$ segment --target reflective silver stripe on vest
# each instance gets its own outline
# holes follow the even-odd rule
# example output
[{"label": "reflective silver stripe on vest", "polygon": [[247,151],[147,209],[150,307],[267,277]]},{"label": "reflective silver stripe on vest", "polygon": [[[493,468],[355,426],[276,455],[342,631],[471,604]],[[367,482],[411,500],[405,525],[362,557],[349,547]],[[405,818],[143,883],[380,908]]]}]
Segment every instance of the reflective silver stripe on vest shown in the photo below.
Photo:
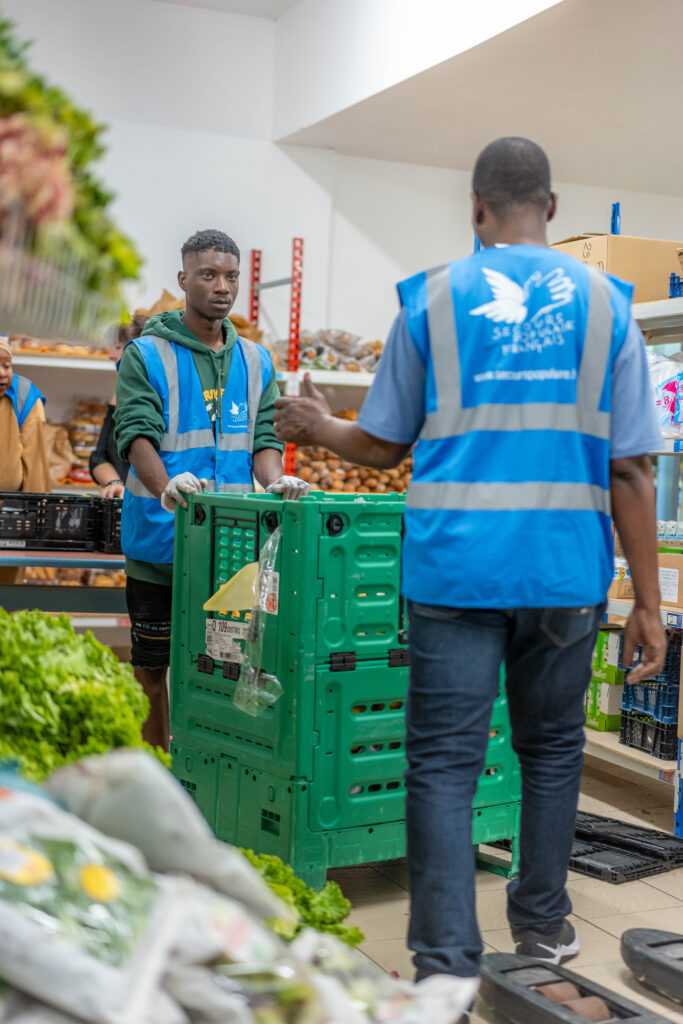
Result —
[{"label": "reflective silver stripe on vest", "polygon": [[[253,484],[232,483],[223,483],[219,485],[217,490],[215,478],[207,481],[207,485],[205,489],[207,493],[251,493],[254,489]],[[126,480],[126,489],[133,495],[137,497],[148,498],[154,499],[155,497],[145,486],[140,479],[129,470]]]},{"label": "reflective silver stripe on vest", "polygon": [[610,352],[613,320],[608,281],[599,271],[590,267],[590,295],[583,353],[577,381],[576,405],[550,403],[490,404],[462,408],[462,384],[453,297],[450,282],[449,264],[427,271],[427,313],[437,401],[436,412],[427,414],[420,437],[428,440],[459,436],[474,430],[516,430],[547,429],[584,432],[607,440],[610,434],[610,414],[598,411]]},{"label": "reflective silver stripe on vest", "polygon": [[[612,341],[613,319],[609,283],[603,274],[594,267],[587,267],[590,277],[590,294],[583,353],[577,383],[577,406],[582,417],[584,412],[590,413],[598,410],[603,390]],[[607,432],[604,436],[609,437],[609,414],[604,414],[607,418]]]},{"label": "reflective silver stripe on vest", "polygon": [[218,450],[223,451],[251,451],[248,432],[240,432],[238,433],[225,433],[219,434],[216,443]]},{"label": "reflective silver stripe on vest", "polygon": [[31,381],[23,376],[17,375],[16,379],[17,381],[16,390],[17,398],[18,416],[20,418],[31,388]]},{"label": "reflective silver stripe on vest", "polygon": [[180,433],[178,429],[179,421],[179,393],[180,389],[176,354],[171,344],[164,339],[154,337],[153,340],[163,364],[168,386],[168,430],[162,437],[159,451],[185,451],[200,447],[216,447],[222,451],[252,451],[256,420],[262,392],[261,362],[256,345],[243,339],[239,339],[245,354],[248,378],[248,423],[246,432],[226,434],[219,434],[216,440],[212,429],[201,429]]},{"label": "reflective silver stripe on vest", "polygon": [[247,365],[248,385],[248,441],[247,450],[252,452],[254,439],[256,420],[263,390],[261,361],[257,345],[240,337],[240,343],[243,349]]},{"label": "reflective silver stripe on vest", "polygon": [[208,493],[250,493],[254,491],[254,484],[232,483],[220,483],[217,488],[215,478],[208,481],[205,490]]},{"label": "reflective silver stripe on vest", "polygon": [[179,386],[177,360],[173,346],[165,339],[154,337],[152,339],[162,362],[166,377],[168,389],[168,430],[162,438],[160,450],[175,450],[174,442],[178,440],[179,412]]},{"label": "reflective silver stripe on vest", "polygon": [[239,484],[221,483],[218,489],[219,493],[240,493],[244,494],[253,492],[254,488],[253,484]]},{"label": "reflective silver stripe on vest", "polygon": [[520,483],[479,483],[422,482],[411,483],[405,504],[416,509],[467,511],[515,511],[530,510],[597,511],[610,515],[610,491],[595,485],[575,483],[542,482]]},{"label": "reflective silver stripe on vest", "polygon": [[155,497],[146,487],[138,477],[129,469],[126,479],[126,489],[133,495],[137,497],[154,499]]}]

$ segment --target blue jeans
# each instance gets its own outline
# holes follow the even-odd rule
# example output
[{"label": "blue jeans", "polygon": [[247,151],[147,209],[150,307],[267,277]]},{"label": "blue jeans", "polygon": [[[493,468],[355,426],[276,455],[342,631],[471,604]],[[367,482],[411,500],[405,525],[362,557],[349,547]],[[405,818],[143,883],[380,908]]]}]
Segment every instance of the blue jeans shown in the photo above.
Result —
[{"label": "blue jeans", "polygon": [[411,914],[408,944],[413,951],[418,980],[436,972],[468,977],[478,974],[482,945],[475,912],[475,862],[472,843],[472,802],[485,761],[492,704],[498,693],[501,664],[505,663],[513,746],[521,762],[522,798],[519,877],[508,885],[508,918],[513,932],[526,927],[548,934],[572,911],[565,885],[575,825],[583,755],[584,695],[590,678],[592,653],[605,607],[498,610],[464,610],[414,604],[409,605],[411,665],[407,718],[407,828],[411,899]]}]

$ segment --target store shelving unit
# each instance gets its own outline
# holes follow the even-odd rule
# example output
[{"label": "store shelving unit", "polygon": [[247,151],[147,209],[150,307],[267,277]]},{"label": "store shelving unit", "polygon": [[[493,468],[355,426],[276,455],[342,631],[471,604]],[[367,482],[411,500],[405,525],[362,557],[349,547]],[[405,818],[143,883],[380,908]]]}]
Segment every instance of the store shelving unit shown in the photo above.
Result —
[{"label": "store shelving unit", "polygon": [[[298,381],[295,374],[299,366],[301,315],[301,301],[303,277],[303,239],[296,237],[292,240],[291,275],[287,277],[263,282],[261,278],[262,250],[251,250],[250,261],[250,276],[249,309],[251,322],[258,325],[260,310],[260,293],[267,289],[291,286],[290,301],[287,368],[289,376],[286,385],[287,394],[298,394]],[[284,462],[285,474],[295,475],[295,444],[287,443],[285,447]]]},{"label": "store shelving unit", "polygon": [[[643,752],[620,745],[617,734],[586,730],[586,753],[624,768],[673,785],[674,789],[674,808],[678,807],[683,798],[681,791],[683,785],[676,761],[663,761],[654,758]],[[683,348],[683,297],[644,303],[634,304],[633,312],[648,345],[677,344]],[[677,439],[663,439],[661,446],[652,456],[674,456],[672,471],[666,474],[667,504],[671,509],[678,508],[678,497],[680,466],[680,456],[683,452],[683,438]],[[683,609],[662,607],[661,616],[665,626],[683,629]],[[625,619],[633,608],[632,602],[609,600],[607,607],[608,614]],[[679,712],[679,722],[683,713],[682,708]]]}]

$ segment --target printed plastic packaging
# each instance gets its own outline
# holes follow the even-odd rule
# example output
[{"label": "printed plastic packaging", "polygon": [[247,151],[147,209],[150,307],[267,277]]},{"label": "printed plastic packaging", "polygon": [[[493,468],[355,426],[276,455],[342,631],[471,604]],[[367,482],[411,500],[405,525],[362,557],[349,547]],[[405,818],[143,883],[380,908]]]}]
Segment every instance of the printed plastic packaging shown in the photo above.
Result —
[{"label": "printed plastic packaging", "polygon": [[238,850],[216,839],[193,800],[158,761],[143,751],[131,750],[116,750],[105,755],[86,758],[54,773],[47,782],[47,792],[69,810],[96,828],[136,846],[154,870],[187,874],[226,895],[239,900],[252,912],[261,917],[292,918],[292,913],[271,891]]},{"label": "printed plastic packaging", "polygon": [[254,605],[252,609],[248,635],[245,644],[244,658],[233,698],[235,706],[246,713],[255,717],[277,701],[283,692],[280,682],[276,676],[265,672],[262,667],[263,659],[263,644],[268,615],[277,615],[279,611],[279,574],[275,570],[277,555],[282,534],[281,527],[276,527],[261,551]]},{"label": "printed plastic packaging", "polygon": [[[151,1003],[162,974],[179,919],[174,900],[175,881],[150,874],[141,854],[128,844],[106,837],[41,797],[14,790],[3,791],[0,808],[0,976],[9,984],[61,1011],[98,1024],[134,1024],[152,1018]],[[159,1024],[177,1024],[169,1005],[169,1017],[155,1016]]]}]

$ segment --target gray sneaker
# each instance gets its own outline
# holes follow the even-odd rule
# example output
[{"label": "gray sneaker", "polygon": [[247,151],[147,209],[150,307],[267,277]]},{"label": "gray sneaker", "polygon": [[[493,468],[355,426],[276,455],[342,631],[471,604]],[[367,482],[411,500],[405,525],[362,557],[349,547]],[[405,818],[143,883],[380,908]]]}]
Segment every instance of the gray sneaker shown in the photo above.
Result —
[{"label": "gray sneaker", "polygon": [[544,934],[531,929],[515,929],[513,936],[516,944],[515,949],[516,954],[526,956],[542,962],[554,965],[559,965],[570,959],[578,953],[580,948],[579,939],[573,926],[569,920],[565,919],[557,930],[550,934]]}]

